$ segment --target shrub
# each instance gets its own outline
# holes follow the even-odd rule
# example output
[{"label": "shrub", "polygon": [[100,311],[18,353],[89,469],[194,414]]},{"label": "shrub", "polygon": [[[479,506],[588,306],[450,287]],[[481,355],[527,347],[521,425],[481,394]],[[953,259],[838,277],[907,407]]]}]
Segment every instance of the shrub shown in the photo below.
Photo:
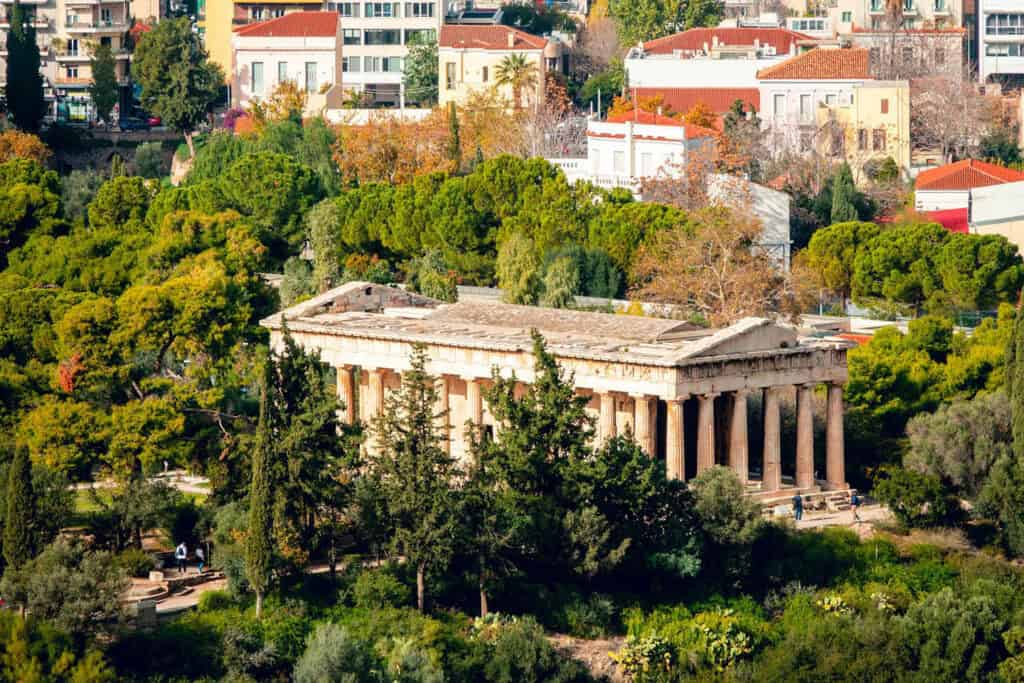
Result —
[{"label": "shrub", "polygon": [[495,683],[512,683],[585,681],[587,677],[581,665],[573,660],[560,656],[548,641],[541,626],[531,617],[526,617],[511,622],[498,629],[491,642],[491,655],[485,666],[486,679]]},{"label": "shrub", "polygon": [[945,490],[940,480],[936,476],[922,474],[902,468],[888,467],[883,469],[874,489],[876,496],[889,507],[900,522],[909,527],[918,527],[953,526],[963,520],[958,501]]},{"label": "shrub", "polygon": [[145,178],[159,178],[165,174],[165,165],[161,142],[148,142],[139,144],[135,151],[134,163],[137,174]]},{"label": "shrub", "polygon": [[653,636],[639,639],[628,637],[623,648],[617,652],[608,654],[615,663],[620,673],[626,680],[641,682],[669,681],[673,678],[673,672],[676,668],[676,656],[671,645],[663,639]]},{"label": "shrub", "polygon": [[202,593],[199,598],[198,605],[199,612],[208,612],[227,609],[234,606],[235,602],[230,593],[225,590],[210,590]]},{"label": "shrub", "polygon": [[150,571],[156,568],[155,561],[150,555],[141,549],[137,548],[130,548],[123,551],[115,556],[115,564],[126,572],[130,577],[143,578],[148,577]]},{"label": "shrub", "polygon": [[335,681],[339,683],[362,683],[378,673],[379,665],[370,647],[366,644],[352,637],[344,627],[331,623],[321,623],[309,638],[305,650],[294,668],[293,678],[296,683],[321,683],[325,681]]},{"label": "shrub", "polygon": [[605,636],[617,630],[619,621],[617,607],[609,597],[599,594],[594,594],[585,599],[578,598],[567,604],[565,608],[565,619],[569,634],[583,638],[597,638]]},{"label": "shrub", "polygon": [[388,569],[379,569],[363,571],[356,580],[353,590],[354,602],[357,607],[373,609],[405,606],[411,604],[411,590],[401,582]]}]

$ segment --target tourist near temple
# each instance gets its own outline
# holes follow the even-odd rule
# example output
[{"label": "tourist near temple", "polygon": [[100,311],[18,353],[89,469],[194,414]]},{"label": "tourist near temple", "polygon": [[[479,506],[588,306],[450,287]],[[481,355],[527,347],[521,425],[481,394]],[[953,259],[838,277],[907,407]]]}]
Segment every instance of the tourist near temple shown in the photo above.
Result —
[{"label": "tourist near temple", "polygon": [[[447,409],[447,449],[457,459],[467,455],[466,423],[471,421],[500,434],[482,396],[495,370],[526,385],[533,380],[532,330],[537,330],[580,394],[589,397],[588,409],[596,417],[596,439],[629,434],[653,457],[664,458],[669,477],[688,479],[717,463],[732,468],[750,489],[767,495],[782,490],[780,398],[787,393],[796,398],[796,438],[794,480],[786,482],[786,491],[845,490],[842,386],[847,381],[847,343],[839,339],[800,336],[796,328],[767,319],[749,317],[722,329],[703,329],[687,321],[485,302],[445,303],[393,287],[353,281],[264,319],[261,324],[271,330],[271,346],[281,350],[284,323],[299,346],[320,352],[322,361],[335,368],[344,421],[370,421],[383,410],[385,394],[399,387],[414,344],[423,344],[428,356],[426,371],[437,378],[441,407]],[[814,461],[814,390],[821,385],[826,396],[824,477],[816,476]],[[755,441],[748,433],[748,402],[761,408],[761,433]],[[751,477],[751,470],[761,473],[759,481]]]}]

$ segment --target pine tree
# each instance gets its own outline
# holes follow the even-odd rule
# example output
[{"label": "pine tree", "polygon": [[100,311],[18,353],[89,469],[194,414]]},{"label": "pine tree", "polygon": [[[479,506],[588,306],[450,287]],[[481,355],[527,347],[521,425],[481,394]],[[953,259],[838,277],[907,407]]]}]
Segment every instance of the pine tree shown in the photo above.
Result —
[{"label": "pine tree", "polygon": [[845,162],[837,172],[833,180],[832,190],[831,223],[840,223],[859,220],[857,209],[853,203],[856,195],[856,190],[849,165]]},{"label": "pine tree", "polygon": [[455,103],[449,101],[449,114],[448,118],[449,130],[449,135],[447,143],[447,153],[448,159],[453,163],[453,172],[459,172],[461,165],[461,149],[459,125]]},{"label": "pine tree", "polygon": [[8,474],[7,491],[7,505],[3,541],[3,554],[8,566],[13,569],[18,569],[34,557],[34,537],[35,497],[33,491],[31,465],[27,449],[20,448],[16,452]]},{"label": "pine tree", "polygon": [[33,131],[38,129],[46,110],[43,89],[43,80],[40,70],[40,55],[35,30],[31,25],[31,12],[15,0],[10,16],[10,28],[7,35],[6,90],[7,109],[15,126],[24,130]]},{"label": "pine tree", "polygon": [[380,478],[382,492],[395,528],[393,541],[396,549],[416,571],[418,608],[423,612],[425,605],[425,577],[428,570],[445,565],[453,554],[452,539],[455,529],[455,499],[453,485],[458,472],[454,460],[441,446],[443,438],[436,409],[438,396],[435,379],[425,372],[426,352],[424,346],[416,345],[410,360],[410,370],[403,374],[401,389],[386,398],[383,412],[371,427],[378,446],[372,456],[375,471]]},{"label": "pine tree", "polygon": [[272,557],[273,553],[272,522],[271,463],[273,452],[273,438],[271,395],[273,385],[274,363],[272,358],[266,358],[261,386],[259,420],[252,462],[252,478],[249,495],[249,512],[248,527],[245,544],[246,575],[256,594],[256,617],[261,617],[263,598],[272,580]]}]

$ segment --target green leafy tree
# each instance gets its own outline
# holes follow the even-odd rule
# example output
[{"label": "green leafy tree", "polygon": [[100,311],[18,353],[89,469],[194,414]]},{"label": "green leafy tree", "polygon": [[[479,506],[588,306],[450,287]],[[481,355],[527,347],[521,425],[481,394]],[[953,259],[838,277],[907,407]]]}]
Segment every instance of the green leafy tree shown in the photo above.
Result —
[{"label": "green leafy tree", "polygon": [[284,264],[282,280],[278,289],[282,307],[288,307],[300,300],[308,298],[316,293],[316,284],[313,273],[313,269],[306,260],[296,257],[291,257]]},{"label": "green leafy tree", "polygon": [[341,257],[340,228],[341,216],[337,204],[330,200],[325,200],[311,208],[306,217],[309,244],[313,254],[313,268],[312,277],[317,293],[322,293],[340,284],[340,261]]},{"label": "green leafy tree", "polygon": [[416,570],[418,609],[425,609],[425,580],[427,571],[447,563],[453,551],[451,540],[455,525],[455,496],[453,488],[458,471],[454,461],[441,445],[443,437],[436,412],[438,394],[434,378],[425,373],[426,353],[423,347],[414,347],[410,362],[410,370],[404,373],[401,390],[386,397],[384,411],[372,426],[373,444],[371,462],[380,479],[389,514],[394,524],[394,546]]},{"label": "green leafy tree", "polygon": [[1000,302],[1016,303],[1024,280],[1024,268],[1016,245],[999,235],[953,234],[934,257],[937,273],[943,284],[928,301],[929,311],[940,312],[950,309],[957,310],[988,310],[996,308]]},{"label": "green leafy tree", "polygon": [[407,268],[408,275],[407,282],[411,290],[441,301],[454,302],[458,299],[457,283],[453,273],[449,270],[442,254],[436,250],[430,250],[421,257],[413,260]]},{"label": "green leafy tree", "polygon": [[35,554],[34,541],[37,535],[35,528],[35,498],[33,490],[32,470],[27,448],[18,448],[8,472],[6,499],[6,512],[4,522],[3,553],[7,566],[16,570],[25,565]]},{"label": "green leafy tree", "polygon": [[428,106],[437,102],[438,96],[439,69],[438,48],[436,41],[410,43],[403,67],[403,76],[407,99]]},{"label": "green leafy tree", "polygon": [[830,217],[832,224],[858,220],[858,213],[854,201],[856,190],[849,164],[843,163],[835,174],[832,185],[832,203]]},{"label": "green leafy tree", "polygon": [[820,286],[840,296],[844,301],[850,297],[855,264],[858,255],[868,242],[880,232],[880,228],[874,223],[853,222],[839,223],[815,231],[806,250],[802,253],[803,263],[812,273]]},{"label": "green leafy tree", "polygon": [[46,112],[46,106],[43,90],[43,78],[40,72],[40,55],[35,28],[30,24],[34,16],[32,7],[15,2],[10,10],[9,18],[10,26],[7,33],[6,47],[8,54],[6,60],[6,83],[5,90],[8,114],[15,126],[27,131],[37,131]]},{"label": "green leafy tree", "polygon": [[319,624],[308,639],[305,650],[297,662],[293,674],[293,679],[298,683],[321,683],[325,681],[336,681],[340,683],[359,683],[375,680],[381,674],[380,665],[368,644],[353,637],[345,627],[327,622]]},{"label": "green leafy tree", "polygon": [[720,0],[687,0],[684,13],[685,29],[704,27],[714,27],[718,25],[724,15],[724,3]]},{"label": "green leafy tree", "polygon": [[692,484],[695,513],[706,540],[706,547],[701,557],[709,576],[740,576],[749,570],[750,551],[763,526],[760,505],[745,495],[743,485],[733,471],[725,467],[715,466],[699,474]]},{"label": "green leafy tree", "polygon": [[74,222],[81,220],[83,223],[87,218],[87,208],[94,198],[104,181],[103,177],[97,172],[90,170],[81,170],[75,169],[62,179],[61,190],[61,197],[64,208],[65,215],[69,221]]},{"label": "green leafy tree", "polygon": [[93,80],[89,88],[90,98],[95,108],[98,119],[111,124],[110,117],[114,106],[118,100],[118,89],[115,59],[110,45],[100,44],[94,50],[90,60],[91,71]]},{"label": "green leafy tree", "polygon": [[917,313],[931,296],[943,286],[934,263],[935,257],[950,237],[950,233],[938,224],[925,223],[902,226],[883,231],[868,241],[864,249],[858,252],[855,259],[852,295],[854,303],[906,309]]},{"label": "green leafy tree", "polygon": [[558,308],[570,307],[576,302],[574,298],[580,287],[580,274],[577,263],[570,256],[561,256],[550,262],[545,270],[542,285],[541,305]]},{"label": "green leafy tree", "polygon": [[514,107],[519,111],[523,106],[523,90],[528,91],[537,87],[538,77],[536,65],[529,61],[525,53],[514,53],[504,57],[495,70],[495,85],[500,86],[507,86],[512,90]]},{"label": "green leafy tree", "polygon": [[539,287],[539,270],[540,264],[533,241],[529,237],[516,233],[507,238],[499,250],[496,266],[498,285],[503,291],[503,300],[508,303],[533,305],[537,300],[537,291]]},{"label": "green leafy tree", "polygon": [[265,359],[260,389],[260,409],[255,446],[252,459],[252,477],[249,493],[249,516],[245,547],[246,576],[256,595],[256,617],[261,617],[264,596],[270,585],[273,575],[273,503],[271,471],[273,466],[274,422],[271,393],[274,380],[272,376],[273,366],[270,359]]},{"label": "green leafy tree", "polygon": [[225,77],[219,66],[209,61],[199,35],[194,33],[187,16],[158,22],[150,31],[143,34],[134,51],[132,63],[132,76],[141,88],[141,103],[144,108],[160,117],[166,125],[184,135],[191,156],[195,157],[193,134],[197,125],[205,120],[219,96]]},{"label": "green leafy tree", "polygon": [[140,144],[136,149],[133,162],[137,173],[144,178],[151,179],[155,179],[160,178],[165,175],[165,162],[161,143],[155,141]]},{"label": "green leafy tree", "polygon": [[641,41],[651,40],[671,34],[681,29],[684,24],[684,14],[685,4],[679,0],[612,0],[609,4],[609,11],[618,23],[620,40],[623,45],[634,45]]},{"label": "green leafy tree", "polygon": [[961,515],[958,500],[945,488],[937,477],[900,468],[890,467],[882,469],[874,490],[875,495],[890,508],[899,521],[907,527],[919,527],[950,526],[959,523]]}]

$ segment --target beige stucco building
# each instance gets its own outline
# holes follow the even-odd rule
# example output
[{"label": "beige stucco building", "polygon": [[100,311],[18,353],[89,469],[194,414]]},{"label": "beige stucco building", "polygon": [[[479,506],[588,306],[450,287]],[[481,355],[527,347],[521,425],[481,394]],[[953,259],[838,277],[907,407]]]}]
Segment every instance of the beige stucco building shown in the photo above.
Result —
[{"label": "beige stucco building", "polygon": [[[382,410],[386,394],[399,388],[414,344],[425,344],[428,357],[427,372],[437,378],[442,408],[447,409],[448,448],[454,457],[466,457],[466,422],[478,423],[500,439],[501,425],[494,420],[483,397],[494,371],[528,385],[534,378],[531,329],[537,329],[581,395],[589,397],[588,409],[596,419],[595,440],[630,434],[653,457],[664,458],[670,477],[687,479],[717,463],[730,466],[747,483],[752,469],[760,471],[760,490],[768,495],[782,488],[780,395],[795,391],[797,399],[797,445],[794,485],[803,492],[845,488],[842,387],[847,378],[845,341],[799,337],[795,328],[758,318],[748,318],[721,330],[701,329],[682,321],[490,303],[447,304],[391,287],[353,281],[261,321],[270,330],[272,347],[281,349],[283,318],[296,342],[307,349],[320,351],[322,361],[335,368],[345,421],[369,421]],[[823,384],[827,395],[825,479],[816,481],[814,465],[813,391]],[[764,447],[751,454],[748,433],[748,396],[762,395]]]}]

